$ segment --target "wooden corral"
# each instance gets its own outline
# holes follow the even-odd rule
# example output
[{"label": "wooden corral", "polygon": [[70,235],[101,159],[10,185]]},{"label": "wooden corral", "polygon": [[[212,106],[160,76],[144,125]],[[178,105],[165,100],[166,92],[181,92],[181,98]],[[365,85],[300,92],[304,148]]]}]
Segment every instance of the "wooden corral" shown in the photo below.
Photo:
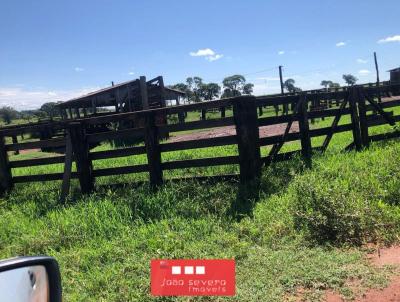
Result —
[{"label": "wooden corral", "polygon": [[[13,184],[40,181],[63,180],[63,192],[67,192],[69,179],[78,177],[82,193],[92,192],[97,177],[144,172],[149,172],[149,181],[152,186],[159,186],[165,179],[162,172],[166,170],[225,165],[240,165],[240,174],[236,176],[244,184],[253,182],[259,178],[261,167],[275,161],[287,160],[296,154],[301,154],[307,166],[312,165],[312,155],[315,151],[325,152],[334,134],[348,131],[352,133],[353,141],[346,149],[354,148],[358,150],[368,146],[371,141],[377,141],[389,138],[400,137],[400,132],[396,130],[381,134],[369,135],[369,128],[379,125],[388,124],[393,125],[400,120],[400,116],[386,111],[386,109],[400,106],[400,98],[392,97],[388,99],[382,98],[382,103],[377,103],[378,95],[390,96],[400,85],[382,85],[378,87],[366,85],[333,91],[304,92],[300,94],[256,97],[248,96],[178,106],[99,116],[34,125],[28,125],[0,130],[0,191],[5,192],[11,189]],[[228,145],[238,145],[238,155],[170,161],[162,162],[161,153],[166,152]],[[157,124],[156,117],[159,113],[166,115],[220,108],[233,107],[233,117],[227,117],[173,124]],[[198,129],[207,129],[233,125],[236,129],[236,134],[218,137],[174,142],[160,140],[160,134],[167,132],[177,132]],[[9,161],[8,152],[17,150],[66,146],[66,155],[35,159]],[[64,136],[56,137],[40,141],[6,144],[5,138],[25,133],[29,133],[48,127],[64,131]],[[92,161],[140,154],[147,154],[147,163],[138,165],[93,169]],[[146,144],[102,151],[90,151],[90,144],[121,138],[128,138],[137,135],[143,135]],[[50,164],[65,163],[64,173],[13,176],[12,169],[16,168]],[[89,134],[86,130],[96,125],[114,122],[134,121],[138,119],[144,120],[143,126],[135,126],[130,128]],[[268,107],[281,106],[287,104],[293,104],[293,110],[290,114],[264,117],[258,115],[257,107]],[[260,137],[259,132],[260,127],[285,123],[286,128],[283,134]],[[311,119],[333,117],[332,125],[318,129],[310,127]],[[280,153],[282,147],[286,142],[301,141],[301,148],[295,151]],[[336,108],[322,107],[311,112],[311,104],[318,102],[333,102],[338,104]],[[325,137],[322,146],[313,146],[311,138],[320,136]],[[350,115],[350,123],[340,124],[341,116]],[[267,146],[272,146],[268,155],[261,155],[261,149]],[[295,121],[300,126],[298,131],[290,131]],[[77,171],[71,173],[71,163],[76,161]],[[229,175],[219,175],[224,178],[235,176]]]}]

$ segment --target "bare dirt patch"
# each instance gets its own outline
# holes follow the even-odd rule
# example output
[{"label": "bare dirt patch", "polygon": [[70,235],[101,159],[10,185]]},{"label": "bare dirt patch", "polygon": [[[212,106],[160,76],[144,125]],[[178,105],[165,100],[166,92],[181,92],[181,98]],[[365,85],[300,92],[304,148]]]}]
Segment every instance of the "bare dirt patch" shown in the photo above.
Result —
[{"label": "bare dirt patch", "polygon": [[[170,137],[169,142],[175,142],[202,139],[220,137],[225,136],[236,135],[236,131],[234,126],[227,126],[225,127],[215,128],[207,130],[204,130],[187,134],[184,134]],[[278,135],[282,135],[285,131],[287,124],[283,123],[284,124],[279,124],[268,126],[263,126],[259,128],[260,137],[266,137]],[[294,122],[291,127],[290,132],[299,132],[298,122]]]},{"label": "bare dirt patch", "polygon": [[[389,286],[383,289],[371,289],[366,291],[362,296],[358,297],[352,301],[361,302],[400,302],[400,275],[395,275],[397,276],[392,277],[389,283]],[[377,249],[373,254],[369,254],[368,258],[371,263],[378,267],[382,267],[388,265],[400,268],[400,246],[393,246],[387,248]],[[345,301],[339,294],[335,292],[330,291],[326,293],[325,298],[325,302],[338,302]]]}]

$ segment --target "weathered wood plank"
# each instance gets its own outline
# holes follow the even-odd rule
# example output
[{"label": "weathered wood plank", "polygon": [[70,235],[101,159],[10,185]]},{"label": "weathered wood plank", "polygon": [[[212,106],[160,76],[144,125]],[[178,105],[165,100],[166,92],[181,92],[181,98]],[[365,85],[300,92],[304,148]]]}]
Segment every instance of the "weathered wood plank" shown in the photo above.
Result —
[{"label": "weathered wood plank", "polygon": [[89,147],[84,127],[79,123],[71,123],[69,130],[72,144],[73,148],[73,152],[76,160],[76,164],[82,194],[89,193],[94,189],[94,179],[92,173],[93,168],[92,163],[89,157]]},{"label": "weathered wood plank", "polygon": [[44,148],[49,147],[58,147],[65,146],[65,138],[55,138],[53,139],[45,140],[30,142],[23,143],[11,144],[6,145],[6,150],[8,151],[12,151],[28,149]]},{"label": "weathered wood plank", "polygon": [[132,128],[128,129],[118,130],[97,133],[91,134],[87,134],[87,139],[89,143],[96,143],[104,141],[129,137],[143,137],[144,135],[144,129],[142,128]]},{"label": "weathered wood plank", "polygon": [[213,119],[201,121],[196,121],[184,123],[176,124],[172,124],[163,126],[159,126],[161,132],[166,130],[171,132],[175,132],[191,130],[204,129],[220,127],[229,126],[234,125],[234,121],[233,117],[227,117],[229,118],[217,119]]},{"label": "weathered wood plank", "polygon": [[145,172],[149,171],[148,166],[147,164],[143,164],[141,165],[128,166],[120,167],[107,168],[97,169],[93,170],[93,176],[96,177],[108,176],[117,175],[127,174]]},{"label": "weathered wood plank", "polygon": [[148,112],[145,117],[145,144],[147,156],[149,173],[151,186],[155,187],[161,185],[163,181],[163,177],[161,161],[161,151],[159,143],[159,138],[158,129],[155,123],[155,112]]},{"label": "weathered wood plank", "polygon": [[44,158],[30,159],[24,160],[10,161],[9,164],[11,168],[27,167],[32,166],[46,165],[53,164],[62,163],[66,160],[64,155],[58,155],[60,156],[56,156]]},{"label": "weathered wood plank", "polygon": [[133,147],[130,147],[118,149],[109,150],[92,152],[89,155],[91,160],[95,160],[113,158],[129,156],[135,155],[146,154],[146,150],[145,146],[137,146]]},{"label": "weathered wood plank", "polygon": [[211,138],[202,139],[186,141],[177,142],[160,144],[161,152],[165,152],[182,150],[202,148],[220,146],[237,144],[237,137],[234,135],[230,136],[227,136]]},{"label": "weathered wood plank", "polygon": [[163,162],[162,165],[163,170],[181,169],[188,168],[215,166],[224,165],[239,164],[239,157],[237,156],[226,156],[222,157],[218,157],[206,158],[186,160]]},{"label": "weathered wood plank", "polygon": [[236,128],[236,134],[238,145],[240,172],[240,180],[243,184],[252,182],[259,179],[261,175],[261,160],[260,147],[258,121],[256,101],[255,97],[246,96],[246,97],[237,98],[233,106],[233,111]]}]

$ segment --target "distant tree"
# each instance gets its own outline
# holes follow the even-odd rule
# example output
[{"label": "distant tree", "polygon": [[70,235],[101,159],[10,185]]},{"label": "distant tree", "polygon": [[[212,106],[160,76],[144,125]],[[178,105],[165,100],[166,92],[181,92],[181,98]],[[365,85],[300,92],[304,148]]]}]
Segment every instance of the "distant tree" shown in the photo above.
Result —
[{"label": "distant tree", "polygon": [[203,80],[199,77],[195,76],[196,77],[188,77],[186,80],[187,85],[189,94],[187,96],[189,102],[199,102],[203,99],[201,97],[202,92],[201,88],[203,84]]},{"label": "distant tree", "polygon": [[283,85],[284,89],[286,89],[289,93],[293,93],[303,91],[300,88],[295,86],[295,80],[290,78],[286,80]]},{"label": "distant tree", "polygon": [[54,117],[59,115],[59,111],[57,107],[56,108],[57,103],[53,102],[48,102],[43,104],[40,109],[41,111],[45,112],[46,115],[51,119],[55,118]]},{"label": "distant tree", "polygon": [[221,87],[216,83],[210,83],[206,84],[202,84],[200,87],[200,93],[203,100],[211,100],[219,97],[221,91]]},{"label": "distant tree", "polygon": [[325,87],[326,90],[329,86],[330,87],[331,84],[333,84],[333,82],[329,80],[325,80],[321,81],[320,85]]},{"label": "distant tree", "polygon": [[0,115],[3,120],[4,120],[5,124],[10,124],[14,118],[15,119],[18,115],[18,112],[13,108],[9,106],[2,106],[4,107],[0,108]]},{"label": "distant tree", "polygon": [[247,95],[251,95],[253,92],[254,84],[250,83],[248,83],[244,85],[243,88],[243,94]]},{"label": "distant tree", "polygon": [[329,84],[329,88],[339,88],[340,86],[340,84],[339,83],[335,83],[331,82],[333,83]]},{"label": "distant tree", "polygon": [[252,94],[254,85],[250,83],[246,83],[246,78],[242,75],[235,75],[224,78],[223,83],[224,91],[222,95],[222,98],[234,97],[239,96],[243,94]]},{"label": "distant tree", "polygon": [[359,80],[356,77],[350,74],[344,74],[343,77],[344,80],[348,86],[352,86]]}]

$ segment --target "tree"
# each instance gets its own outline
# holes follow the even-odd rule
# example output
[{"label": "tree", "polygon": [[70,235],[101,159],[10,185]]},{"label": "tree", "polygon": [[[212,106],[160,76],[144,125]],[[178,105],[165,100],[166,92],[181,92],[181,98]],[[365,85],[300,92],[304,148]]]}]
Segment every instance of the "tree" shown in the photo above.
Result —
[{"label": "tree", "polygon": [[340,84],[338,83],[333,83],[333,82],[329,84],[329,88],[339,88],[340,86]]},{"label": "tree", "polygon": [[251,95],[253,92],[254,84],[250,83],[248,83],[244,85],[243,88],[243,94],[247,95]]},{"label": "tree", "polygon": [[45,103],[41,106],[40,110],[46,113],[47,116],[51,119],[59,114],[58,108],[56,107],[57,103],[53,102],[47,102],[49,103]]},{"label": "tree", "polygon": [[343,77],[344,80],[348,86],[352,86],[359,80],[356,77],[350,74],[344,74]]},{"label": "tree", "polygon": [[0,115],[6,124],[10,124],[12,120],[13,119],[15,119],[17,117],[18,113],[15,109],[9,106],[2,106],[4,107],[0,108]]},{"label": "tree", "polygon": [[201,87],[203,84],[203,80],[199,77],[195,77],[188,77],[186,80],[187,85],[189,94],[187,96],[189,102],[199,102],[202,100],[201,97],[202,90],[201,92]]},{"label": "tree", "polygon": [[288,92],[292,93],[296,91],[294,84],[295,84],[295,80],[290,78],[286,80],[283,85],[284,89],[286,89]]},{"label": "tree", "polygon": [[203,100],[211,100],[219,97],[221,91],[221,87],[216,83],[210,83],[206,84],[202,84],[200,87],[200,94]]},{"label": "tree", "polygon": [[250,83],[246,83],[246,80],[244,76],[240,75],[233,75],[228,77],[224,78],[223,83],[224,91],[221,97],[223,98],[234,97],[239,96],[243,94],[252,94],[254,85]]},{"label": "tree", "polygon": [[331,85],[334,83],[332,81],[328,80],[322,80],[320,85],[325,87],[326,90]]}]

